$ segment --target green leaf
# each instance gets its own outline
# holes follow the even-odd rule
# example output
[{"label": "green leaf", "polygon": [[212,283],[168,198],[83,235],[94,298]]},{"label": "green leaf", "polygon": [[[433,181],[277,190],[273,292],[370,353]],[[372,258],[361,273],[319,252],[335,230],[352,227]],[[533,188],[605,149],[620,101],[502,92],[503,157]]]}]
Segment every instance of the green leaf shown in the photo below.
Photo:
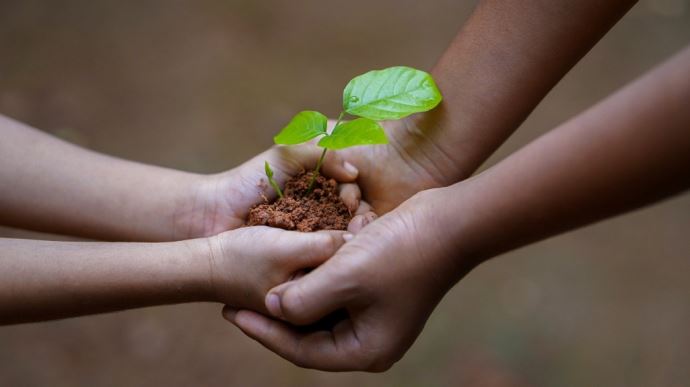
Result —
[{"label": "green leaf", "polygon": [[320,113],[315,111],[302,111],[293,117],[291,121],[281,131],[278,135],[274,137],[274,142],[277,144],[289,145],[300,144],[320,135],[326,134],[327,126],[327,117]]},{"label": "green leaf", "polygon": [[318,145],[327,149],[336,150],[360,145],[384,144],[388,143],[384,130],[377,122],[366,118],[360,118],[338,125],[331,134],[323,138],[319,141]]},{"label": "green leaf", "polygon": [[440,103],[442,97],[431,75],[423,71],[408,67],[398,66],[379,70],[374,70],[358,76],[351,80],[346,87],[343,94],[343,109],[350,114],[375,120],[386,120],[399,119],[414,113],[431,110]]},{"label": "green leaf", "polygon": [[268,179],[269,183],[274,189],[279,197],[283,199],[284,196],[280,188],[273,178],[274,174],[274,173],[270,167],[269,163],[265,160],[265,172]]},{"label": "green leaf", "polygon": [[265,162],[265,171],[266,175],[269,179],[273,178],[274,174],[271,168],[270,167],[269,163],[266,160]]}]

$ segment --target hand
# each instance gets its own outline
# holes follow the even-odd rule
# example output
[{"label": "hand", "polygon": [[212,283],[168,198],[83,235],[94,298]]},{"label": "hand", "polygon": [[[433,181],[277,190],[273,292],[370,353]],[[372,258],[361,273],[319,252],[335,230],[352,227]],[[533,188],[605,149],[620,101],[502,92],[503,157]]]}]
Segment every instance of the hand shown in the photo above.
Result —
[{"label": "hand", "polygon": [[[322,167],[324,175],[334,178],[341,184],[341,196],[350,209],[358,215],[351,222],[349,231],[357,232],[376,217],[373,212],[382,214],[391,210],[416,193],[425,189],[444,186],[467,176],[469,172],[462,170],[460,163],[449,158],[434,143],[427,132],[438,125],[434,114],[421,119],[407,119],[383,123],[390,141],[388,145],[355,147],[335,152],[328,152]],[[276,179],[281,185],[289,177],[305,169],[311,169],[316,165],[322,149],[310,144],[290,147],[273,147],[231,171],[198,179],[177,209],[174,218],[175,239],[193,238],[213,235],[243,225],[249,208],[254,204],[261,202],[264,191],[269,198],[275,195],[271,189],[264,190],[256,184],[266,181],[263,170],[263,161],[268,161],[276,173]],[[366,199],[366,203],[359,201],[362,194]],[[357,185],[341,183],[352,183],[357,179]],[[419,127],[424,125],[426,133]]]},{"label": "hand", "polygon": [[[467,177],[473,172],[474,166],[469,166],[464,160],[452,160],[433,142],[431,133],[438,125],[437,112],[430,112],[413,118],[409,117],[401,120],[382,122],[390,144],[384,145],[355,147],[337,151],[341,158],[353,164],[359,172],[357,182],[364,198],[377,214],[381,215],[393,209],[416,193],[427,189],[445,186]],[[333,127],[336,121],[331,120],[328,126]]]},{"label": "hand", "polygon": [[443,192],[447,189],[436,189],[418,194],[364,229],[336,253],[334,257],[302,278],[276,287],[266,296],[266,304],[272,315],[296,325],[311,324],[334,311],[344,309],[349,313],[349,319],[339,322],[332,330],[304,333],[283,322],[246,310],[237,311],[226,307],[223,315],[247,334],[281,356],[303,367],[335,371],[355,370],[384,371],[401,358],[421,331],[428,317],[447,290],[476,264],[463,258],[461,251],[443,240],[445,226],[438,214],[448,199]]},{"label": "hand", "polygon": [[261,226],[243,228],[223,233],[207,239],[208,244],[209,276],[210,300],[220,302],[240,308],[248,308],[266,313],[264,297],[272,287],[291,280],[294,276],[316,267],[331,257],[344,242],[344,231],[322,231],[311,233],[284,230]]},{"label": "hand", "polygon": [[[275,179],[281,186],[291,177],[302,171],[314,168],[321,154],[321,149],[311,144],[287,147],[273,147],[251,159],[238,167],[223,173],[199,177],[194,181],[181,202],[175,209],[173,225],[175,240],[210,236],[240,227],[244,224],[250,207],[262,201],[264,197],[273,198],[276,194],[268,185],[264,170],[264,161],[268,161],[275,173]],[[357,169],[342,159],[339,152],[328,152],[320,171],[325,175],[336,179],[340,184],[341,198],[353,213],[367,213],[369,206],[360,206],[360,190],[356,184],[341,184],[354,182],[358,175]]]}]

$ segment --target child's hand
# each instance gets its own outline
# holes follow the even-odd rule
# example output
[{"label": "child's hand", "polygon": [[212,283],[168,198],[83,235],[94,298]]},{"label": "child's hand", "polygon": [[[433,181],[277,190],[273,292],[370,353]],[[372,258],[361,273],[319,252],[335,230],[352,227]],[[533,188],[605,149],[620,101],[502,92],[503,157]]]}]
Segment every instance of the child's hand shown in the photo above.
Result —
[{"label": "child's hand", "polygon": [[[314,169],[322,149],[310,144],[300,146],[282,147],[273,147],[232,170],[219,174],[200,177],[188,191],[187,199],[183,200],[175,210],[174,218],[174,236],[176,240],[211,236],[243,226],[250,207],[264,200],[264,196],[270,199],[277,195],[268,185],[264,170],[264,162],[268,161],[275,173],[274,179],[282,186],[291,177],[304,170]],[[341,184],[354,182],[358,175],[357,169],[345,161],[335,152],[329,152],[326,157],[321,170],[325,176],[335,178],[340,184],[341,197],[353,214],[363,214],[368,212],[369,206],[365,204],[360,206],[360,188],[355,184]],[[362,217],[356,219],[359,224]]]},{"label": "child's hand", "polygon": [[261,226],[256,226],[222,233],[216,236],[208,238],[209,277],[210,299],[236,307],[247,308],[266,313],[264,299],[268,290],[275,286],[288,281],[305,269],[315,268],[330,258],[344,242],[342,231],[323,231],[311,233],[296,232]]}]

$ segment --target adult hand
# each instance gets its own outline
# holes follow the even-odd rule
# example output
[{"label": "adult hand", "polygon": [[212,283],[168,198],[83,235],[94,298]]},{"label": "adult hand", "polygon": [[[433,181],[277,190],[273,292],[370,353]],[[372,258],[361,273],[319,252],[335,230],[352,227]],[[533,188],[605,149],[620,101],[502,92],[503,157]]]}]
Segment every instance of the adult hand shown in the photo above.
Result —
[{"label": "adult hand", "polygon": [[[469,176],[475,167],[446,156],[428,134],[436,130],[437,122],[435,122],[436,112],[430,112],[422,119],[407,118],[396,121],[382,122],[390,143],[385,145],[354,147],[338,151],[340,157],[354,165],[359,171],[357,182],[365,198],[377,214],[381,215],[390,211],[415,194],[426,189],[442,187],[458,181]],[[329,127],[333,126],[336,121],[329,121]]]},{"label": "adult hand", "polygon": [[329,331],[303,332],[282,321],[272,319],[251,311],[226,308],[223,315],[247,334],[274,352],[300,366],[335,371],[357,370],[384,371],[400,359],[421,331],[429,315],[445,293],[457,280],[475,265],[472,261],[463,261],[460,251],[450,250],[448,243],[441,243],[443,225],[435,214],[447,199],[442,192],[446,188],[421,192],[365,228],[351,241],[343,246],[331,259],[302,278],[279,286],[270,291],[266,298],[266,306],[273,316],[296,325],[312,324],[333,311],[344,309],[348,312],[349,319],[339,322]]}]

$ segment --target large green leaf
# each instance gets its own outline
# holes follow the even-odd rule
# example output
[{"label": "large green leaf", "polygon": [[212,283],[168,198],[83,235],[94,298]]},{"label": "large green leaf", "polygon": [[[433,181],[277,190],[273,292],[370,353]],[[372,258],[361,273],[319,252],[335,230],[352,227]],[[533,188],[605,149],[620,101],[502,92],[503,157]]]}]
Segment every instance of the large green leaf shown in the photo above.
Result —
[{"label": "large green leaf", "polygon": [[384,144],[389,143],[383,129],[377,122],[366,118],[359,118],[354,120],[338,125],[329,136],[324,137],[319,141],[318,145],[327,149],[336,150],[361,145]]},{"label": "large green leaf", "polygon": [[303,143],[319,135],[326,134],[327,124],[327,117],[320,113],[315,111],[302,111],[293,117],[291,121],[281,131],[278,135],[274,137],[275,144],[291,145]]},{"label": "large green leaf", "polygon": [[350,114],[375,120],[386,120],[399,119],[414,113],[430,110],[440,103],[442,97],[431,75],[426,72],[403,66],[398,66],[379,70],[374,70],[358,76],[351,80],[346,87],[343,94],[343,109]]}]

